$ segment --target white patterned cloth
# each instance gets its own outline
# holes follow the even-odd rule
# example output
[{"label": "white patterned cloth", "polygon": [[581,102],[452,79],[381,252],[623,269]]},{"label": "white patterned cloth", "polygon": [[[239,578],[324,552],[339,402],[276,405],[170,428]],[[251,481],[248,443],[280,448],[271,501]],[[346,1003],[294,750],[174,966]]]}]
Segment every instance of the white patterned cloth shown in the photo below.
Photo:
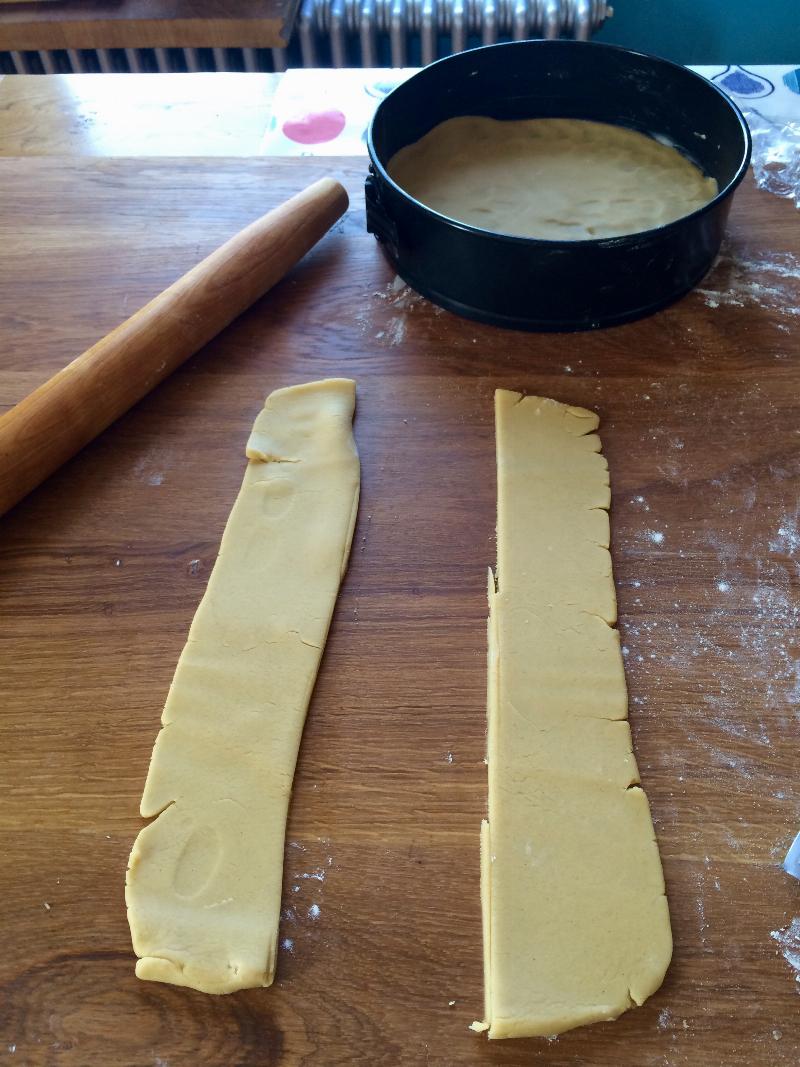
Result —
[{"label": "white patterned cloth", "polygon": [[[379,101],[395,86],[416,72],[416,68],[393,69],[383,68],[359,69],[294,69],[283,75],[274,99],[271,121],[262,145],[262,154],[283,156],[322,155],[366,155],[366,130]],[[754,110],[766,117],[800,123],[800,67],[775,65],[745,66],[699,66],[691,68],[721,87],[745,111]]]}]

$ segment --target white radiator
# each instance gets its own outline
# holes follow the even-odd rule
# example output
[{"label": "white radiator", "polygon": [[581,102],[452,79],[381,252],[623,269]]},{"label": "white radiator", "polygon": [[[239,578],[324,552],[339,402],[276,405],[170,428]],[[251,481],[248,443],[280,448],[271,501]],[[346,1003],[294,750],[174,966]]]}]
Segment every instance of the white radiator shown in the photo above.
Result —
[{"label": "white radiator", "polygon": [[[474,44],[491,44],[504,39],[520,40],[535,37],[554,38],[567,35],[584,41],[602,25],[609,12],[605,0],[303,0],[297,28],[303,66],[320,66],[320,48],[329,49],[329,65],[336,67],[389,65],[400,68],[414,61],[425,65],[445,55],[462,51]],[[415,38],[419,42],[420,56],[409,55]],[[390,56],[381,53],[388,43]]]}]

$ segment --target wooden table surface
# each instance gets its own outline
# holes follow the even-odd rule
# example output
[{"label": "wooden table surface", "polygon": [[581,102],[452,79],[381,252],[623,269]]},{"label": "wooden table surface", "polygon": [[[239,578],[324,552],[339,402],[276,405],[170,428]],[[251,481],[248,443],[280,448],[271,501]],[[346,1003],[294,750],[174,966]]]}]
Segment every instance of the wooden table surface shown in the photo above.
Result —
[{"label": "wooden table surface", "polygon": [[0,157],[81,155],[86,156],[259,156],[270,119],[272,101],[282,74],[203,72],[187,74],[113,74],[13,75],[0,78]]},{"label": "wooden table surface", "polygon": [[[618,1067],[795,1065],[800,1057],[797,970],[800,888],[779,865],[799,822],[797,781],[800,380],[798,330],[800,230],[792,204],[745,187],[736,198],[727,250],[702,290],[644,322],[593,334],[546,336],[507,332],[462,321],[400,288],[363,227],[362,160],[0,160],[0,399],[10,406],[248,220],[323,173],[343,173],[355,195],[351,214],[285,282],[0,522],[0,670],[2,674],[0,1057],[30,1065],[348,1065],[584,1065]],[[485,806],[485,573],[495,556],[492,394],[501,385],[598,409],[613,484],[613,550],[636,750],[661,846],[675,937],[675,958],[660,993],[619,1020],[545,1040],[488,1043],[466,1029],[482,1010],[477,834]],[[218,998],[135,979],[123,894],[126,859],[140,824],[138,803],[164,697],[242,476],[246,436],[266,393],[277,387],[328,375],[352,375],[358,382],[357,438],[363,465],[363,494],[355,541],[304,735],[288,829],[282,945],[275,987]]]}]

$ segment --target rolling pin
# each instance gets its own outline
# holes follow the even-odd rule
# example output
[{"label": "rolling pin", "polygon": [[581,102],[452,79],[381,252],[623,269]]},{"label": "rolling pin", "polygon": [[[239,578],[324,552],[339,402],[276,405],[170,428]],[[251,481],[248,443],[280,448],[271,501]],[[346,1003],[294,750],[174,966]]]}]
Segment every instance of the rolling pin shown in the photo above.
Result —
[{"label": "rolling pin", "polygon": [[202,347],[275,284],[295,265],[346,211],[349,197],[340,183],[324,178],[249,225],[10,410],[0,418],[0,515],[9,509]]}]

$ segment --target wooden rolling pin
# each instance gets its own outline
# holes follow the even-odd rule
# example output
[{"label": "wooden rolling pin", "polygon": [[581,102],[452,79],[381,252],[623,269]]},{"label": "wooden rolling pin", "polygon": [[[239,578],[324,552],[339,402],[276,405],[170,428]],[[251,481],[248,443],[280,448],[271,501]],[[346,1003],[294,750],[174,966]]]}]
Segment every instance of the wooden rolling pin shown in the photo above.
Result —
[{"label": "wooden rolling pin", "polygon": [[0,418],[0,514],[4,513],[164,379],[274,285],[289,271],[346,211],[349,197],[340,183],[325,178],[249,225]]}]

